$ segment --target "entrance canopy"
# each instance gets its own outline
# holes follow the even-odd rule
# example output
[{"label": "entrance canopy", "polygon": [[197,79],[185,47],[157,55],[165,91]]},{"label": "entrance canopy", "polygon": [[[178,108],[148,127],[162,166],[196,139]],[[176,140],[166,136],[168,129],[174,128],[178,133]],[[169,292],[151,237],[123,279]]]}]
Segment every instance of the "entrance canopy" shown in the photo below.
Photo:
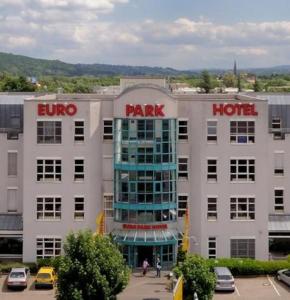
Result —
[{"label": "entrance canopy", "polygon": [[180,234],[177,230],[163,230],[165,231],[159,230],[114,230],[112,233],[115,241],[121,244],[130,245],[145,245],[143,246],[150,245],[161,245],[176,244],[179,238]]},{"label": "entrance canopy", "polygon": [[269,237],[274,238],[290,238],[290,215],[269,215],[268,229],[269,233]]}]

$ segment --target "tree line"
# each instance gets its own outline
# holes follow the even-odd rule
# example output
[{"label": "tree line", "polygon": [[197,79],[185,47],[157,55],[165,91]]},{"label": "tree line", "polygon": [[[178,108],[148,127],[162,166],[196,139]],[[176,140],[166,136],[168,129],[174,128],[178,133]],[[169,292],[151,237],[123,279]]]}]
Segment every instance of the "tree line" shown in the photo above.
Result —
[{"label": "tree line", "polygon": [[[193,88],[199,88],[199,93],[208,93],[213,92],[220,93],[225,92],[227,88],[234,88],[238,91],[273,92],[290,92],[290,75],[283,75],[257,76],[253,74],[240,73],[235,75],[232,71],[221,75],[212,74],[207,71],[203,71],[199,75],[183,76],[176,76],[168,78],[171,85],[178,84],[184,84],[188,87]],[[43,76],[39,78],[32,78],[14,75],[7,73],[0,73],[0,92],[44,92],[55,93],[60,89],[65,93],[94,93],[99,87],[110,86],[119,86],[120,76],[97,77],[93,76],[70,77],[66,76]]]}]

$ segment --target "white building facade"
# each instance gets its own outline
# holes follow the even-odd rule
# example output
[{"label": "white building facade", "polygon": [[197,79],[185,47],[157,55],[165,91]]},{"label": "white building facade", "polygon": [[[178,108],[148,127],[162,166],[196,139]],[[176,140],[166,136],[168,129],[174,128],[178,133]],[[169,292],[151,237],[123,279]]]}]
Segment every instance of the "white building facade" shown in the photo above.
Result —
[{"label": "white building facade", "polygon": [[[270,103],[267,98],[257,95],[253,97],[242,95],[176,95],[171,93],[164,80],[130,78],[121,82],[121,91],[117,94],[59,94],[34,97],[19,95],[15,104],[20,107],[19,126],[15,129],[13,124],[3,126],[0,136],[2,173],[0,187],[3,196],[0,200],[0,241],[3,245],[1,256],[20,258],[27,263],[37,259],[60,255],[65,238],[69,232],[87,228],[96,230],[96,216],[104,210],[106,218],[106,232],[112,234],[116,242],[120,244],[125,258],[130,266],[137,267],[146,257],[152,265],[159,255],[164,266],[175,263],[178,246],[181,242],[184,229],[184,215],[188,208],[190,223],[190,251],[210,258],[223,257],[246,257],[267,260],[269,256],[269,242],[289,237],[288,218],[290,207],[287,182],[290,170],[288,147],[289,138],[283,124],[287,119],[283,109],[287,103],[276,105],[275,99]],[[8,105],[10,95],[1,95],[0,112]],[[7,138],[9,134],[15,136],[13,140]]]}]

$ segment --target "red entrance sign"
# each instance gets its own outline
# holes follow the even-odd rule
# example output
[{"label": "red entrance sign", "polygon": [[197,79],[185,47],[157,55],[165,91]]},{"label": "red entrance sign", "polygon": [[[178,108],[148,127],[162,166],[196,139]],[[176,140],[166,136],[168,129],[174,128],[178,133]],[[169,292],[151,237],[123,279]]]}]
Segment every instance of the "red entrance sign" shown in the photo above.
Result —
[{"label": "red entrance sign", "polygon": [[224,115],[231,116],[235,115],[242,116],[240,115],[247,116],[256,116],[259,114],[257,113],[255,104],[249,103],[238,103],[234,104],[213,104],[213,115],[219,115],[223,116]]},{"label": "red entrance sign", "polygon": [[38,104],[38,116],[66,116],[64,115],[72,116],[76,114],[77,112],[77,106],[74,104]]},{"label": "red entrance sign", "polygon": [[140,224],[123,224],[123,229],[136,230],[157,230],[166,229],[168,228],[167,224],[156,224],[152,225]]},{"label": "red entrance sign", "polygon": [[150,117],[163,117],[165,116],[163,111],[164,105],[154,104],[156,105],[145,104],[147,105],[142,105],[136,104],[138,105],[127,104],[126,107],[126,117],[131,116]]}]

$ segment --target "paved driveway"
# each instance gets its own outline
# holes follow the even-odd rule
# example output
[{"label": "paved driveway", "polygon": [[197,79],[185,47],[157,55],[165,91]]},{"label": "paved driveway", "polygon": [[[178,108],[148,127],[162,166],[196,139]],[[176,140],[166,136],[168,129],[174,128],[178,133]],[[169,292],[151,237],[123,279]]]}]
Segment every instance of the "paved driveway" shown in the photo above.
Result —
[{"label": "paved driveway", "polygon": [[277,299],[286,300],[290,300],[290,288],[284,284],[276,280],[276,278],[268,276],[263,277],[243,278],[235,278],[236,288],[235,293],[215,293],[213,300],[245,300],[249,299],[254,300],[279,300]]},{"label": "paved driveway", "polygon": [[0,299],[3,300],[33,300],[31,299],[40,300],[55,300],[55,290],[53,289],[47,289],[35,290],[34,285],[34,277],[30,277],[27,289],[23,290],[16,290],[14,291],[8,290],[5,283],[6,278],[7,277],[2,275],[0,279]]},{"label": "paved driveway", "polygon": [[129,284],[125,290],[118,296],[118,300],[172,300],[172,294],[169,290],[169,281],[165,275],[169,272],[161,272],[161,278],[156,278],[156,271],[151,270],[153,271],[149,271],[145,277],[139,272],[134,272],[131,277]]}]

